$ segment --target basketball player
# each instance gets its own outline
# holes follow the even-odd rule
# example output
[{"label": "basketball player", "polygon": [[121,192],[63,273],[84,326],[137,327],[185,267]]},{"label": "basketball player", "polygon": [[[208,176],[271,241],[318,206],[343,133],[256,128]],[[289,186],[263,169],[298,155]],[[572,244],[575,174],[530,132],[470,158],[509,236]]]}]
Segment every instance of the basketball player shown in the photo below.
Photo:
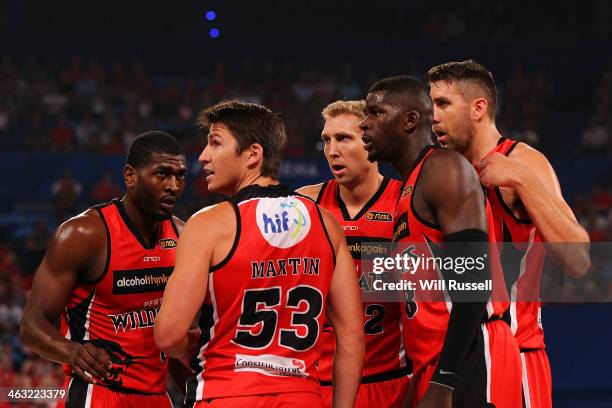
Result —
[{"label": "basketball player", "polygon": [[[511,290],[517,302],[513,302],[509,311],[512,331],[515,335],[521,351],[524,406],[542,408],[551,407],[551,376],[540,318],[539,288],[545,251],[539,242],[562,243],[567,242],[584,244],[550,245],[546,249],[574,277],[583,276],[590,264],[588,249],[589,238],[587,233],[578,223],[570,208],[563,198],[555,172],[543,154],[525,144],[503,138],[495,125],[496,89],[492,74],[487,69],[472,60],[453,62],[431,68],[428,73],[434,109],[433,130],[442,146],[463,154],[478,170],[481,182],[489,191],[488,195],[492,208],[497,241],[514,242],[521,255],[504,263],[504,272],[515,275],[511,278]],[[507,253],[513,247],[505,246],[502,260],[508,259]]]},{"label": "basketball player", "polygon": [[[324,183],[300,188],[299,192],[316,200],[319,205],[333,214],[344,230],[362,291],[369,292],[372,282],[366,262],[370,246],[385,247],[376,243],[390,242],[392,237],[393,216],[401,185],[399,181],[384,177],[379,173],[377,163],[369,162],[361,140],[362,132],[359,127],[366,101],[337,101],[326,107],[321,114],[325,122],[321,137],[324,143],[324,154],[328,162],[334,178]],[[399,303],[383,302],[362,302],[363,326],[366,352],[360,387],[357,396],[356,407],[401,407],[407,391],[410,369],[406,362],[401,331],[401,308]],[[332,397],[332,367],[335,348],[335,338],[329,327],[323,334],[323,352],[319,367],[323,398],[325,406],[330,406]]]},{"label": "basketball player", "polygon": [[[461,258],[482,259],[484,267],[463,273],[452,269],[419,268],[414,276],[421,281],[450,277],[461,282],[480,283],[492,279],[495,291],[501,281],[501,291],[505,291],[498,258],[485,256],[492,233],[488,232],[488,214],[477,174],[467,161],[457,153],[436,148],[431,143],[432,105],[425,86],[417,79],[406,76],[382,79],[371,87],[366,99],[365,118],[360,124],[369,160],[389,160],[404,179],[404,185],[396,211],[394,241],[407,247],[404,253],[414,257],[440,256],[441,246],[445,247],[444,256],[454,260]],[[471,302],[460,301],[456,292],[446,291],[442,301],[427,300],[417,281],[414,291],[406,291],[403,334],[407,353],[413,364],[414,374],[411,380],[411,400],[419,407],[482,407],[489,406],[514,408],[520,404],[520,365],[517,346],[507,324],[500,319],[508,303],[488,301],[491,290],[475,291]]]},{"label": "basketball player", "polygon": [[[187,169],[183,148],[177,140],[166,133],[154,131],[139,135],[130,145],[124,172],[127,193],[124,197],[92,208],[60,225],[49,245],[48,250],[36,273],[23,315],[20,335],[23,343],[42,357],[65,365],[67,399],[59,404],[69,407],[107,407],[111,406],[170,407],[171,403],[166,391],[168,359],[154,344],[153,327],[166,283],[174,265],[175,249],[182,222],[172,215],[173,208],[184,187],[184,180]],[[61,333],[55,326],[61,316]]]},{"label": "basketball player", "polygon": [[[168,355],[183,359],[189,355],[196,375],[187,384],[187,406],[210,407],[268,407],[272,406],[317,407],[322,406],[317,366],[320,355],[321,336],[326,315],[334,327],[338,347],[334,364],[334,407],[352,407],[358,387],[364,352],[362,325],[354,317],[360,314],[359,292],[350,255],[343,234],[333,216],[317,207],[313,201],[279,185],[277,179],[286,140],[284,124],[278,116],[263,106],[232,101],[216,105],[200,113],[199,125],[209,129],[208,142],[200,157],[209,190],[232,196],[230,200],[198,212],[188,221],[178,246],[176,267],[167,287],[155,331],[156,343]],[[188,335],[189,326],[198,312],[201,336],[196,344]]]}]

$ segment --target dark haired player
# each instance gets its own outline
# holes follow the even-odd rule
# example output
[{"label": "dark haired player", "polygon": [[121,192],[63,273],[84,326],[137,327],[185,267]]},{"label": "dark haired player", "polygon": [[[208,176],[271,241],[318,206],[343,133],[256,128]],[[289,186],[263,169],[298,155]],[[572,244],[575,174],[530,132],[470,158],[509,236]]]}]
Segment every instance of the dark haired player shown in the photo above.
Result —
[{"label": "dark haired player", "polygon": [[[168,359],[154,344],[153,327],[165,286],[174,266],[175,250],[182,222],[171,215],[173,208],[184,187],[186,161],[183,149],[178,141],[166,133],[155,131],[139,135],[130,146],[124,171],[127,193],[123,198],[93,207],[60,225],[50,243],[46,254],[36,273],[23,315],[20,334],[23,343],[41,356],[65,365],[67,399],[59,404],[69,407],[108,407],[112,406],[171,407],[166,391]],[[61,317],[61,332],[55,326]]]},{"label": "dark haired player", "polygon": [[[359,281],[362,292],[366,297],[372,293],[372,277],[367,258],[380,252],[368,253],[368,248],[374,247],[383,251],[389,248],[383,243],[392,241],[393,218],[402,182],[385,177],[379,173],[378,164],[367,160],[367,152],[363,149],[362,132],[359,127],[364,114],[365,101],[356,101],[337,101],[327,106],[321,113],[325,121],[321,136],[324,143],[324,153],[334,177],[324,183],[301,188],[297,191],[310,197],[335,216],[344,231],[355,266],[356,277]],[[401,304],[397,302],[362,302],[364,334],[366,351],[362,376],[355,407],[366,408],[377,405],[389,408],[402,406],[408,387],[411,368],[406,360],[401,329]],[[319,367],[324,405],[330,407],[332,400],[332,367],[335,349],[335,339],[331,326],[323,334],[323,352]]]},{"label": "dark haired player", "polygon": [[[442,146],[463,154],[478,170],[481,183],[491,191],[488,195],[494,218],[494,228],[497,242],[513,242],[513,247],[506,246],[502,255],[505,273],[510,276],[510,289],[514,299],[508,312],[512,329],[521,351],[523,396],[525,407],[552,407],[550,367],[545,349],[543,330],[540,318],[539,286],[546,252],[550,253],[572,277],[580,277],[586,272],[590,264],[588,249],[589,238],[587,233],[578,223],[572,211],[563,198],[556,174],[544,154],[524,144],[502,137],[495,125],[496,89],[492,73],[476,62],[469,60],[461,62],[451,62],[431,68],[428,73],[434,109],[433,130]],[[519,256],[506,256],[512,248]],[[556,243],[544,248],[542,242]],[[567,246],[559,243],[573,243]]]},{"label": "dark haired player", "polygon": [[[343,234],[333,216],[317,207],[313,201],[279,185],[277,179],[286,140],[284,124],[278,116],[263,106],[232,101],[213,106],[200,114],[200,126],[209,129],[207,145],[200,156],[209,189],[232,196],[230,200],[198,212],[187,222],[177,250],[176,268],[168,283],[155,329],[156,344],[167,354],[181,359],[190,358],[196,375],[187,384],[187,404],[202,407],[319,407],[321,402],[317,365],[320,354],[320,340],[326,316],[334,327],[338,347],[334,364],[334,407],[353,407],[362,368],[364,347],[361,321],[354,318],[360,314],[359,292],[350,255]],[[190,341],[189,328],[199,310],[201,335],[197,343]]]},{"label": "dark haired player", "polygon": [[[485,255],[489,251],[488,243],[494,239],[488,226],[491,220],[477,175],[472,166],[459,154],[434,147],[431,143],[432,104],[424,84],[412,77],[400,76],[380,80],[371,87],[366,98],[365,118],[362,122],[363,137],[369,160],[389,160],[403,178],[404,184],[396,210],[394,240],[411,256],[444,256],[453,259],[464,257],[485,259],[485,268],[458,273],[453,270],[419,268],[414,276],[415,280],[452,279],[468,283],[482,283],[492,278],[494,299],[502,300],[505,292],[498,257]],[[489,406],[515,408],[520,404],[520,365],[517,346],[508,326],[500,319],[509,302],[491,300],[491,290],[475,291],[469,303],[460,298],[461,293],[444,291],[445,297],[439,300],[427,296],[417,282],[415,292],[405,292],[406,302],[403,317],[406,353],[413,363],[414,373],[411,383],[411,404],[420,407],[484,407]]]}]

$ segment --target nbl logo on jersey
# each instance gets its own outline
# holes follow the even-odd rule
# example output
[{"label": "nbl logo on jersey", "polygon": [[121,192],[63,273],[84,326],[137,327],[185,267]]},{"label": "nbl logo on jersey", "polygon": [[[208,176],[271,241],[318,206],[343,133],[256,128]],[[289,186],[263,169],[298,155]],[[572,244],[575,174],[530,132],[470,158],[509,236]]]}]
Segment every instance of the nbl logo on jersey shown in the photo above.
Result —
[{"label": "nbl logo on jersey", "polygon": [[391,214],[384,212],[382,212],[370,211],[366,213],[366,219],[369,221],[373,221],[392,222],[393,218]]},{"label": "nbl logo on jersey", "polygon": [[302,201],[292,196],[287,197],[271,198],[261,198],[257,204],[256,213],[257,224],[262,235],[267,242],[274,247],[283,248],[288,248],[297,244],[303,240],[307,235],[310,229],[311,222],[307,208]]},{"label": "nbl logo on jersey", "polygon": [[176,248],[177,244],[176,240],[171,238],[165,238],[159,240],[159,245],[161,249],[172,249]]}]

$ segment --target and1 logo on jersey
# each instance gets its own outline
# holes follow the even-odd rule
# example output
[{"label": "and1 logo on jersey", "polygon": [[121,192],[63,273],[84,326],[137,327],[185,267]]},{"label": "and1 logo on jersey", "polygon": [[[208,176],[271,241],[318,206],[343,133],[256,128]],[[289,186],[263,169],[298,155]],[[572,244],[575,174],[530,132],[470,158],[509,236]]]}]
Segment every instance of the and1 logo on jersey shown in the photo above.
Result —
[{"label": "and1 logo on jersey", "polygon": [[261,198],[257,204],[256,213],[257,224],[262,235],[267,242],[274,247],[283,248],[289,248],[301,242],[307,235],[310,229],[310,219],[308,211],[304,203],[292,196],[287,197],[273,198]]}]

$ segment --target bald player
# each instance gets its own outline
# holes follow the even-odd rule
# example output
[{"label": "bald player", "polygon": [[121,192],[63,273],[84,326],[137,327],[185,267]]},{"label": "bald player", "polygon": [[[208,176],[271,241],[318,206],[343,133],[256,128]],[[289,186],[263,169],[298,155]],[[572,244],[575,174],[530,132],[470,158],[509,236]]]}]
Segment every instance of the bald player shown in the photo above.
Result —
[{"label": "bald player", "polygon": [[[365,101],[337,101],[327,106],[322,112],[324,125],[321,136],[324,143],[324,154],[334,178],[321,184],[300,188],[299,192],[312,198],[323,208],[331,212],[344,230],[355,265],[356,277],[359,281],[363,293],[371,292],[372,277],[367,258],[373,245],[384,249],[378,243],[390,242],[392,237],[393,217],[401,186],[401,182],[380,175],[377,163],[368,161],[367,154],[363,147],[362,134],[359,124],[363,117]],[[406,360],[401,331],[401,308],[399,303],[383,302],[363,302],[363,322],[366,350],[363,372],[355,406],[364,408],[378,405],[384,407],[400,407],[407,390],[411,368]],[[332,384],[332,374],[331,370],[335,348],[335,341],[331,326],[323,334],[323,352],[319,366],[321,374],[322,394],[326,406],[331,406]]]},{"label": "bald player", "polygon": [[[491,72],[481,65],[471,60],[460,62],[451,62],[431,68],[428,73],[430,93],[434,108],[433,130],[442,147],[462,153],[478,170],[481,183],[486,186],[494,217],[495,233],[498,241],[511,242],[515,245],[504,247],[505,252],[520,250],[519,257],[502,256],[506,276],[511,275],[509,288],[515,301],[509,310],[511,328],[521,349],[523,396],[525,407],[551,408],[551,371],[546,353],[540,315],[539,288],[545,252],[547,252],[573,277],[581,277],[590,267],[588,234],[579,224],[570,208],[563,198],[558,180],[552,167],[544,155],[528,145],[502,137],[495,124],[496,100],[496,88]],[[540,242],[555,243],[544,248]],[[573,243],[564,246],[558,243]]]}]

